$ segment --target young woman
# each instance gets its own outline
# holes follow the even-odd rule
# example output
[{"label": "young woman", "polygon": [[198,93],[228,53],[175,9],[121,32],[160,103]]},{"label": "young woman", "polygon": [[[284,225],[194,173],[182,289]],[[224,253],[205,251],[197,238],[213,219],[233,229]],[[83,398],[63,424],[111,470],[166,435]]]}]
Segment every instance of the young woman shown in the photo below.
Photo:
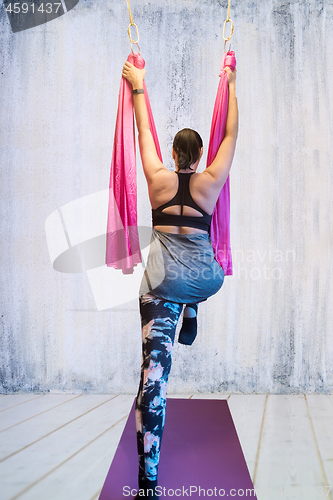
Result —
[{"label": "young woman", "polygon": [[236,73],[226,67],[229,89],[228,112],[225,135],[213,163],[201,173],[196,173],[203,151],[202,140],[198,133],[190,129],[184,129],[176,134],[171,152],[175,163],[175,172],[168,170],[158,158],[149,125],[147,110],[143,93],[143,81],[146,71],[126,62],[122,74],[132,85],[136,121],[139,134],[139,146],[145,176],[147,181],[153,221],[152,238],[146,267],[139,291],[139,301],[142,331],[142,354],[141,377],[136,402],[135,412],[139,461],[139,489],[143,490],[136,498],[158,499],[156,492],[159,459],[165,419],[167,381],[169,377],[176,326],[185,303],[183,326],[178,340],[185,344],[191,344],[196,334],[196,318],[197,304],[220,290],[224,280],[224,270],[215,259],[209,233],[212,212],[229,173],[233,158],[238,134],[238,110],[235,85]]}]

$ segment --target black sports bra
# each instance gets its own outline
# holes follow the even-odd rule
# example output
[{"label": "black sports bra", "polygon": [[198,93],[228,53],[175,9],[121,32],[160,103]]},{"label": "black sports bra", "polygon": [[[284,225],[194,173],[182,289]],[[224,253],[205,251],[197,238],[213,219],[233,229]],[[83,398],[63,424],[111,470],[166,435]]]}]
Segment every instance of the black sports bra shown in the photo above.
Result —
[{"label": "black sports bra", "polygon": [[[189,188],[189,184],[191,176],[194,172],[188,173],[177,172],[179,182],[178,190],[175,196],[168,202],[155,209],[152,209],[152,220],[153,226],[158,225],[183,226],[196,228],[208,231],[210,231],[210,227],[212,215],[207,214],[202,208],[198,206],[191,196]],[[184,204],[199,211],[204,216],[191,216],[183,215],[183,206]],[[179,215],[162,212],[164,208],[181,204],[181,214]]]}]

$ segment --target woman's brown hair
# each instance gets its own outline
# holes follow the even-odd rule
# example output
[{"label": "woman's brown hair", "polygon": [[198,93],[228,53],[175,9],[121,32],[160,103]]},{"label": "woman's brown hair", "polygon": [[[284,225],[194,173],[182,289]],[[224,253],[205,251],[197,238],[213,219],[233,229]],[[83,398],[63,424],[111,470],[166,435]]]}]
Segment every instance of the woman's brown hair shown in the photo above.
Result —
[{"label": "woman's brown hair", "polygon": [[179,170],[188,168],[198,160],[200,156],[200,151],[203,145],[203,142],[201,137],[196,131],[186,128],[179,131],[176,135],[173,142],[173,150],[177,153],[178,157],[178,166],[177,164]]}]

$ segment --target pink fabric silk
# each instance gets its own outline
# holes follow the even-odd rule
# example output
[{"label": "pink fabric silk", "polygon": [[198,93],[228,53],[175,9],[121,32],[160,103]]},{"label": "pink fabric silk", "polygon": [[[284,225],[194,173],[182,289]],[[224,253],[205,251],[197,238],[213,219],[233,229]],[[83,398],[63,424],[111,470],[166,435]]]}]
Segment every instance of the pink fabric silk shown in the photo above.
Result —
[{"label": "pink fabric silk", "polygon": [[[126,79],[122,77],[119,91],[118,108],[115,131],[110,175],[108,216],[106,246],[106,266],[122,270],[123,274],[133,274],[135,264],[142,263],[137,224],[137,188],[135,143],[132,86]],[[150,127],[158,156],[162,162],[161,154],[145,82],[143,83]],[[127,60],[140,69],[144,68],[145,62],[138,52],[128,55]]]},{"label": "pink fabric silk", "polygon": [[[233,275],[230,241],[230,200],[229,175],[221,191],[213,212],[212,217],[210,234],[215,255],[215,258],[223,268],[225,275]],[[213,162],[223,139],[224,138],[227,118],[229,94],[228,81],[227,75],[224,69],[227,65],[233,72],[236,66],[236,61],[234,51],[228,51],[223,56],[221,66],[220,79],[213,114],[207,160],[207,168]]]}]

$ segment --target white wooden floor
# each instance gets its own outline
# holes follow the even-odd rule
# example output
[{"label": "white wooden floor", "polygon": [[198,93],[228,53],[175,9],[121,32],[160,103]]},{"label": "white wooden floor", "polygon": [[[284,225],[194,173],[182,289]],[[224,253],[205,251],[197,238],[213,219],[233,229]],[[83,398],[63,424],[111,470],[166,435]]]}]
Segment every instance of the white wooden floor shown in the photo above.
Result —
[{"label": "white wooden floor", "polygon": [[[131,395],[56,395],[21,394],[0,396],[0,500],[97,500],[119,441],[135,396]],[[284,396],[280,395],[222,395],[210,394],[178,395],[168,394],[168,397],[211,399],[216,398],[227,399],[250,473],[259,500],[300,500],[333,499],[333,451],[333,395]]]}]

